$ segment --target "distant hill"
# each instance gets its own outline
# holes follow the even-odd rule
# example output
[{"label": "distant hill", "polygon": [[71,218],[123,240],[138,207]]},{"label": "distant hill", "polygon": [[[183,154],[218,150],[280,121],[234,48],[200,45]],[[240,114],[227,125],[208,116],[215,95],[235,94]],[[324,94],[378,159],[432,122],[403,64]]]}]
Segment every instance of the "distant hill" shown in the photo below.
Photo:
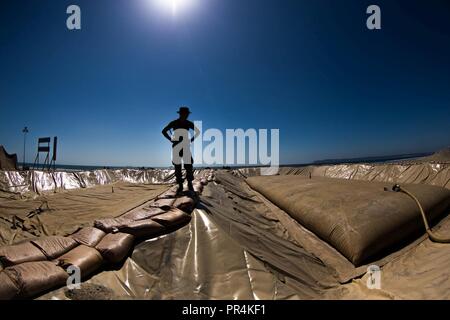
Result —
[{"label": "distant hill", "polygon": [[429,156],[425,157],[420,160],[425,161],[446,162],[450,162],[450,147],[443,149]]},{"label": "distant hill", "polygon": [[409,154],[391,155],[387,156],[365,157],[355,158],[333,159],[327,159],[315,161],[313,164],[317,165],[318,164],[331,164],[354,163],[373,163],[391,161],[398,160],[413,159],[431,156],[434,154],[430,152],[428,153],[415,153]]}]

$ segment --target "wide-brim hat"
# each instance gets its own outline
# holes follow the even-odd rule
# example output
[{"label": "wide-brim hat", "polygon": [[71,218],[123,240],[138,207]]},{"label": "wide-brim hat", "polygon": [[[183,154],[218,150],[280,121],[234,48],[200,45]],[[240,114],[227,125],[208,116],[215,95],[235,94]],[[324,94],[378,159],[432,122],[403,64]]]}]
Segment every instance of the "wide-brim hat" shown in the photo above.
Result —
[{"label": "wide-brim hat", "polygon": [[177,113],[182,114],[182,113],[187,114],[191,114],[191,112],[189,108],[187,107],[181,107],[180,107],[178,112],[177,110]]}]

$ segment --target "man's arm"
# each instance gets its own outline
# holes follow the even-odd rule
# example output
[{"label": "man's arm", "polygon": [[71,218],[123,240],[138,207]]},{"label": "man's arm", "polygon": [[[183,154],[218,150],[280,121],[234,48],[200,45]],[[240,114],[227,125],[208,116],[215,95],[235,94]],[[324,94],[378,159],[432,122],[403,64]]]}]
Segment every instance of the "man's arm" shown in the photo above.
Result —
[{"label": "man's arm", "polygon": [[172,141],[172,140],[169,134],[168,133],[172,128],[172,123],[169,123],[162,131],[162,133],[166,139],[170,141],[171,143]]}]

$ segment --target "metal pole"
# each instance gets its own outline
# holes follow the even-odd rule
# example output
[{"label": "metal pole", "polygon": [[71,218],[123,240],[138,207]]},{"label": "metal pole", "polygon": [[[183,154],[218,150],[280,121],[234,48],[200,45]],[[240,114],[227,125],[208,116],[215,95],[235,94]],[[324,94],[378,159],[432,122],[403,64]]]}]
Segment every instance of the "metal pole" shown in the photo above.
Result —
[{"label": "metal pole", "polygon": [[26,169],[25,168],[25,162],[26,156],[25,158],[26,146],[26,135],[29,131],[27,127],[24,127],[22,131],[24,134],[24,140],[23,155],[23,159],[22,170]]}]

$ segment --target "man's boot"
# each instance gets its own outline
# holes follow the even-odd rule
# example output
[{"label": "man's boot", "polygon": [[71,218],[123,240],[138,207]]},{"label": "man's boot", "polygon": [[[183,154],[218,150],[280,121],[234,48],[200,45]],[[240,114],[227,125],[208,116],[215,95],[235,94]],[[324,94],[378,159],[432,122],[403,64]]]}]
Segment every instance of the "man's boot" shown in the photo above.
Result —
[{"label": "man's boot", "polygon": [[183,191],[183,183],[179,183],[178,185],[177,194],[181,194]]},{"label": "man's boot", "polygon": [[192,181],[188,181],[188,187],[189,191],[194,191],[194,188],[192,184]]}]

